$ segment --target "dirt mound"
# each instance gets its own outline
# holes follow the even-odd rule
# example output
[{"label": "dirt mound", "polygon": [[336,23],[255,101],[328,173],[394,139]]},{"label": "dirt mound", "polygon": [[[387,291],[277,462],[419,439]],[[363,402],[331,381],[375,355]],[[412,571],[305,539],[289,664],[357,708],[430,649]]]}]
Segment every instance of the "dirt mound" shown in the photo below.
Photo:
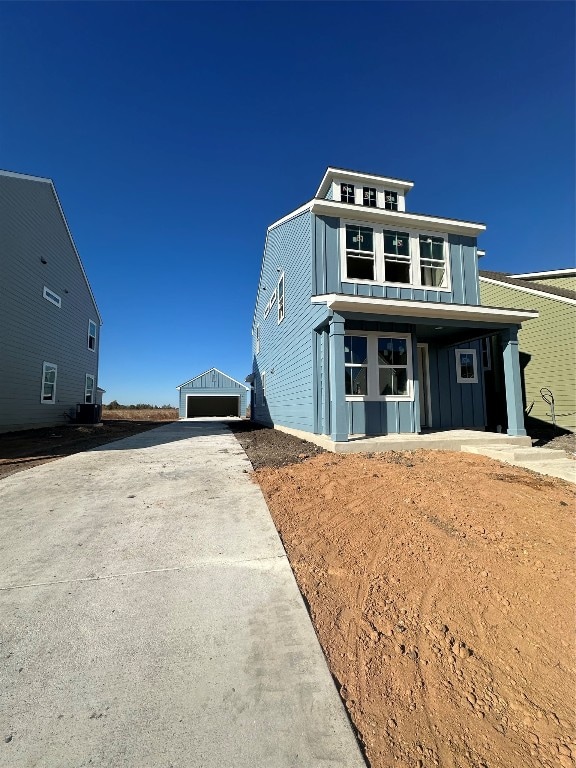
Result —
[{"label": "dirt mound", "polygon": [[331,668],[373,768],[448,766],[452,768],[569,768],[576,765],[574,645],[574,486],[474,455],[419,451],[415,452],[340,456],[326,453],[297,465],[256,472],[283,540]]}]

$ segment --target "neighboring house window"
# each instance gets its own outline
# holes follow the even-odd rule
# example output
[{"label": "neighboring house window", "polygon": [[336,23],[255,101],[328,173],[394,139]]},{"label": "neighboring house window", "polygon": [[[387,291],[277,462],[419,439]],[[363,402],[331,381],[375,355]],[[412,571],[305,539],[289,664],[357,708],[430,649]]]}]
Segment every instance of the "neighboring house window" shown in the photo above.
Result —
[{"label": "neighboring house window", "polygon": [[394,191],[385,191],[384,193],[385,209],[397,211],[398,209],[398,193]]},{"label": "neighboring house window", "polygon": [[478,383],[477,368],[476,350],[472,349],[461,349],[455,350],[456,360],[456,369],[457,383]]},{"label": "neighboring house window", "polygon": [[423,286],[438,287],[445,287],[446,283],[446,270],[444,248],[444,238],[425,235],[419,235],[419,247],[421,274],[421,282]]},{"label": "neighboring house window", "polygon": [[378,349],[379,384],[379,395],[408,395],[408,369],[407,342],[406,338],[390,337],[380,337],[377,339]]},{"label": "neighboring house window", "polygon": [[359,336],[345,336],[344,340],[345,360],[345,391],[347,395],[367,395],[368,368],[367,337]]},{"label": "neighboring house window", "polygon": [[410,271],[411,263],[409,245],[409,236],[407,232],[388,231],[384,231],[384,279],[386,282],[403,283],[411,283]]},{"label": "neighboring house window", "polygon": [[260,327],[257,323],[255,333],[256,336],[255,341],[255,353],[258,354],[260,353]]},{"label": "neighboring house window", "polygon": [[341,183],[341,201],[348,203],[355,203],[355,188],[353,184]]},{"label": "neighboring house window", "polygon": [[96,339],[97,327],[95,322],[89,319],[88,328],[88,349],[95,351],[96,347]]},{"label": "neighboring house window", "polygon": [[94,395],[95,381],[95,377],[89,374],[86,374],[85,385],[85,403],[90,404],[94,403]]},{"label": "neighboring house window", "polygon": [[346,225],[346,273],[349,278],[363,279],[368,280],[374,280],[375,270],[375,260],[373,228],[355,225]]},{"label": "neighboring house window", "polygon": [[376,188],[364,187],[363,190],[363,205],[369,207],[376,207]]},{"label": "neighboring house window", "polygon": [[352,334],[344,336],[345,370],[345,392],[348,400],[360,399],[372,401],[385,400],[412,400],[412,376],[411,341],[409,335],[399,334],[382,335],[377,333],[356,334]]},{"label": "neighboring house window", "polygon": [[57,365],[45,362],[43,364],[41,403],[52,404],[56,402],[55,398],[57,377]]},{"label": "neighboring house window", "polygon": [[50,290],[44,285],[43,292],[43,297],[55,305],[60,308],[61,306],[61,297],[56,294]]},{"label": "neighboring house window", "polygon": [[261,404],[264,405],[266,404],[266,372],[262,372],[261,377]]},{"label": "neighboring house window", "polygon": [[483,370],[492,370],[491,351],[491,341],[490,337],[486,337],[481,340],[482,356],[482,364]]},{"label": "neighboring house window", "polygon": [[279,279],[277,290],[278,314],[278,325],[282,322],[285,316],[285,284],[284,273],[282,273]]}]

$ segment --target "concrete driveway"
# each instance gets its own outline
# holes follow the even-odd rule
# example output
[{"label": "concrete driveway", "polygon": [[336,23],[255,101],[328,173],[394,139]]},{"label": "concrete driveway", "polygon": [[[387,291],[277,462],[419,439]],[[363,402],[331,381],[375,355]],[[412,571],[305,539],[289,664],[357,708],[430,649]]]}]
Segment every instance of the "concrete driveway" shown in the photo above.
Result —
[{"label": "concrete driveway", "polygon": [[365,766],[259,488],[250,481],[248,457],[222,422],[176,423],[13,475],[0,483],[0,766],[51,768],[261,768],[361,767]]}]

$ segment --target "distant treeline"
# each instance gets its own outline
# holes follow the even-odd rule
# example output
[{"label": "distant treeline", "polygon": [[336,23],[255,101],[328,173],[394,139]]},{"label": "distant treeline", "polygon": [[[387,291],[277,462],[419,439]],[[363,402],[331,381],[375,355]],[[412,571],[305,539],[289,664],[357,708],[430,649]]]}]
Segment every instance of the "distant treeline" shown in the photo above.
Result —
[{"label": "distant treeline", "polygon": [[134,404],[128,405],[121,404],[114,400],[108,404],[103,406],[104,408],[114,410],[157,410],[174,409],[174,406],[169,404],[160,406],[143,403]]}]

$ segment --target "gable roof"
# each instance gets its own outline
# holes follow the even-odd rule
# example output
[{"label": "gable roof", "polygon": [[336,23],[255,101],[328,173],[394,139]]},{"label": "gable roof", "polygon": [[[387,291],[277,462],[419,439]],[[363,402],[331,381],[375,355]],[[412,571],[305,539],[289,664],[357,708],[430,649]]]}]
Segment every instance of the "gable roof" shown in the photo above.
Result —
[{"label": "gable roof", "polygon": [[516,289],[536,295],[542,295],[550,299],[562,301],[566,303],[576,303],[576,291],[544,284],[535,284],[532,282],[514,277],[507,273],[494,271],[480,270],[479,273],[480,280],[509,286]]},{"label": "gable roof", "polygon": [[15,172],[8,171],[0,169],[0,176],[28,181],[44,183],[50,185],[57,206],[63,223],[77,260],[98,317],[99,325],[103,324],[102,318],[94,295],[75,243],[69,227],[53,181],[49,178],[33,176]]},{"label": "gable roof", "polygon": [[175,388],[180,389],[185,386],[202,377],[212,372],[216,372],[247,390],[250,389],[246,385],[233,378],[227,374],[218,369],[214,367],[201,373],[186,381],[180,385]]}]

